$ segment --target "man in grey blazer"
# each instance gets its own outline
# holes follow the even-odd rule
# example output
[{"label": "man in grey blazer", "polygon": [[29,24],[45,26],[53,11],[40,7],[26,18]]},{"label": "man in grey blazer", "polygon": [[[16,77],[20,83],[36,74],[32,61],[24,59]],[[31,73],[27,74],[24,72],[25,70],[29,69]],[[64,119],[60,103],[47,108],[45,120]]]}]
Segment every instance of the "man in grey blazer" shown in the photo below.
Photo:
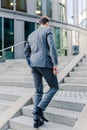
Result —
[{"label": "man in grey blazer", "polygon": [[[43,110],[44,112],[53,97],[59,88],[57,77],[58,71],[58,63],[56,49],[53,37],[53,33],[51,28],[49,26],[49,20],[47,16],[42,16],[39,21],[40,27],[29,35],[28,37],[28,41],[26,45],[25,46],[25,51],[24,49],[25,56],[29,66],[31,67],[32,72],[35,86],[36,90],[34,100],[33,119],[34,117],[34,128],[37,128],[43,125],[44,121],[48,121],[44,116]],[[43,98],[43,84],[42,77],[44,77],[47,82],[49,86],[49,91],[47,91]]]}]

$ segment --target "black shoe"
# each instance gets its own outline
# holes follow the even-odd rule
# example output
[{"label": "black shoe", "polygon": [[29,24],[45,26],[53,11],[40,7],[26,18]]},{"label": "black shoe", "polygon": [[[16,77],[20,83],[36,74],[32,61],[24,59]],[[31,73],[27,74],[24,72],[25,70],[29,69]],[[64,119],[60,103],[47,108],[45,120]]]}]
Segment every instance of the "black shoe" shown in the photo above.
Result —
[{"label": "black shoe", "polygon": [[41,119],[46,122],[48,122],[48,121],[44,116],[43,112],[37,112],[35,113],[39,118],[40,119]]},{"label": "black shoe", "polygon": [[48,122],[48,121],[44,116],[44,114],[41,108],[37,107],[37,110],[34,114],[40,119],[46,122]]},{"label": "black shoe", "polygon": [[38,120],[36,121],[34,121],[34,128],[38,128],[44,124],[44,121]]},{"label": "black shoe", "polygon": [[44,114],[41,108],[39,107],[37,107],[36,112],[33,113],[37,118],[43,121],[48,122],[48,121],[44,116]]}]

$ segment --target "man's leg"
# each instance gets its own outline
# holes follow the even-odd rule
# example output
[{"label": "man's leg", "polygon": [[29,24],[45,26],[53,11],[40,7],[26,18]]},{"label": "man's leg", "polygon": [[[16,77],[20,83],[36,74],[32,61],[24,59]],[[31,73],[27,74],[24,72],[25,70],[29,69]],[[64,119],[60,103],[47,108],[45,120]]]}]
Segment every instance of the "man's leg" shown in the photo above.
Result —
[{"label": "man's leg", "polygon": [[37,107],[40,102],[42,98],[43,92],[43,85],[42,76],[38,70],[37,71],[36,67],[33,67],[32,70],[33,77],[34,81],[35,89],[36,89],[34,99],[34,103],[33,116],[34,120],[38,120],[39,119],[38,116],[37,117],[34,113],[36,112]]},{"label": "man's leg", "polygon": [[44,97],[38,105],[38,107],[42,109],[44,111],[48,105],[55,94],[59,88],[57,77],[57,76],[53,74],[53,69],[47,68],[38,68],[38,69],[43,76],[47,82],[50,88],[48,92],[46,93]]}]

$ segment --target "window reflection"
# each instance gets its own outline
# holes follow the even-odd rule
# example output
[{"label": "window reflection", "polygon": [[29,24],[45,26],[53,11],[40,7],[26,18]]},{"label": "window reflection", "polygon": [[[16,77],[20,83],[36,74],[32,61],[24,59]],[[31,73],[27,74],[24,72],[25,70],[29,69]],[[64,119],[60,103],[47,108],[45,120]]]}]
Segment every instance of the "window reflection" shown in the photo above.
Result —
[{"label": "window reflection", "polygon": [[36,0],[36,14],[38,15],[42,15],[42,0]]},{"label": "window reflection", "polygon": [[[73,17],[74,19],[73,8],[74,8],[73,5],[73,0],[67,0],[67,22],[71,24],[73,24]],[[80,1],[81,0],[79,0],[79,1]]]},{"label": "window reflection", "polygon": [[46,6],[47,12],[47,16],[52,18],[52,0],[48,0],[46,4],[47,8]]},{"label": "window reflection", "polygon": [[58,55],[62,56],[66,56],[67,54],[67,31],[64,29],[57,27],[54,28],[55,41],[57,48]]},{"label": "window reflection", "polygon": [[59,2],[60,14],[60,21],[65,22],[66,22],[66,7],[65,3],[63,3]]},{"label": "window reflection", "polygon": [[14,0],[1,0],[1,7],[4,8],[13,10],[13,5],[14,1],[13,3]]},{"label": "window reflection", "polygon": [[[2,18],[0,18],[0,51],[2,48]],[[2,52],[0,52],[0,59],[2,56]]]},{"label": "window reflection", "polygon": [[60,28],[59,27],[55,27],[54,29],[54,33],[55,41],[57,49],[58,55],[60,55]]},{"label": "window reflection", "polygon": [[79,38],[78,40],[79,36],[78,32],[74,31],[72,31],[72,51],[73,55],[75,55],[79,54]]},{"label": "window reflection", "polygon": [[81,2],[78,2],[78,20],[79,26],[84,27],[85,28],[87,23],[86,23],[85,19],[86,21],[87,15],[87,8],[86,10],[87,3],[86,5],[87,1],[85,0],[78,0]]},{"label": "window reflection", "polygon": [[16,0],[16,10],[18,11],[27,12],[26,1],[27,0]]},{"label": "window reflection", "polygon": [[66,0],[61,0],[61,3],[64,5],[66,5]]},{"label": "window reflection", "polygon": [[[4,48],[6,48],[10,46],[14,45],[14,21],[15,20],[11,19],[4,18]],[[7,59],[11,58],[9,59],[13,58],[14,58],[14,49],[12,46],[10,49],[6,50],[5,55],[6,53],[6,57]]]},{"label": "window reflection", "polygon": [[35,23],[31,22],[25,22],[25,40],[27,40],[29,34],[35,30]]}]

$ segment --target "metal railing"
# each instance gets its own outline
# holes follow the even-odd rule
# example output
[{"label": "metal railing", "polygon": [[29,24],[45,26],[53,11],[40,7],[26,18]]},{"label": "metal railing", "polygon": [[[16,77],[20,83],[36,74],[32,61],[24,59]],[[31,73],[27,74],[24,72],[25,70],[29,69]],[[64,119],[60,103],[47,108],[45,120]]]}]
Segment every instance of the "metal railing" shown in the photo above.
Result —
[{"label": "metal railing", "polygon": [[13,47],[15,47],[23,44],[27,41],[24,41],[17,43],[6,48],[0,50],[0,52],[4,53],[2,54],[2,58],[0,58],[0,61],[5,61],[6,60],[5,51]]}]

